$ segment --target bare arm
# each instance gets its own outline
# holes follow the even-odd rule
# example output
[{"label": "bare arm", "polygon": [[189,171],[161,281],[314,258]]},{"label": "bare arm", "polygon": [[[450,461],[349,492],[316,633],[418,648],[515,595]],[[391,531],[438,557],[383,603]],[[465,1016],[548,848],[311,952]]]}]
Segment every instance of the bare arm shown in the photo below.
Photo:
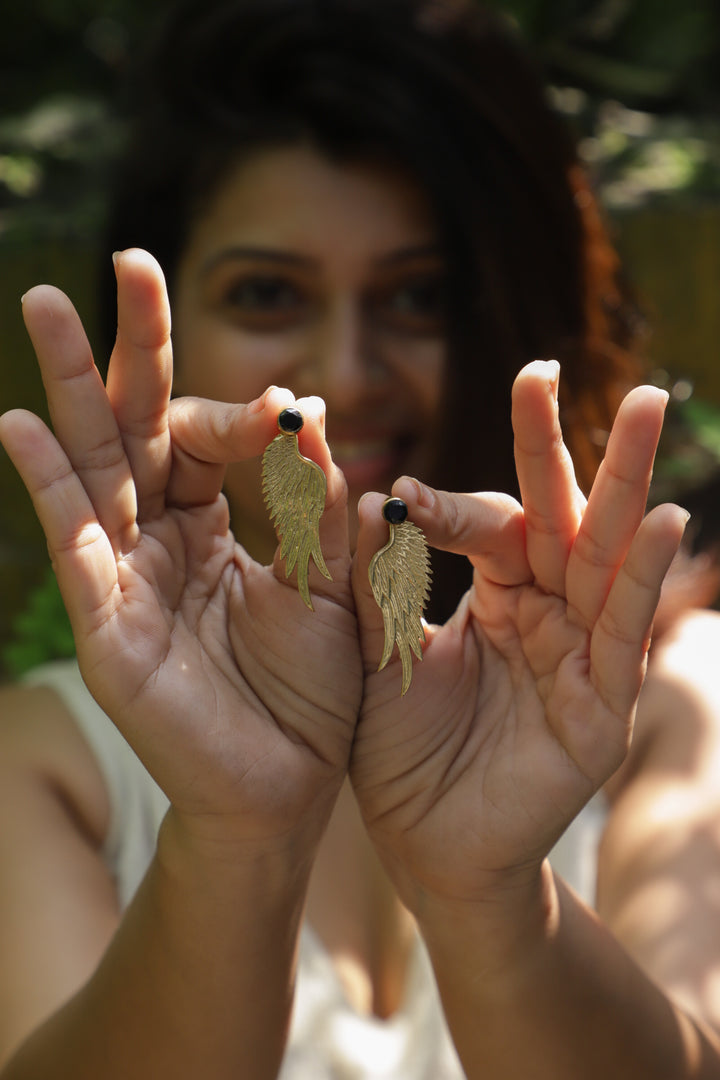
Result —
[{"label": "bare arm", "polygon": [[159,840],[157,857],[91,979],[26,1040],[1,1074],[4,1080],[21,1080],[32,1077],[197,1077],[275,1077],[282,1057],[292,996],[295,947],[307,871],[285,850],[254,852],[215,848],[210,854],[168,819]]},{"label": "bare arm", "polygon": [[[237,1044],[253,1049],[253,1064],[241,1066],[243,1075],[274,1076],[277,1069],[285,1031],[273,1029],[273,1018],[287,1014],[291,993],[298,911],[292,908],[303,891],[302,874],[289,881],[290,858],[276,857],[277,875],[269,853],[249,862],[246,876],[228,860],[199,857],[192,848],[163,837],[158,858],[132,908],[120,923],[113,882],[100,854],[104,810],[102,780],[73,723],[47,691],[17,690],[2,693],[0,876],[0,1061],[6,1065],[1,1076],[201,1076],[209,1067],[228,1077]],[[267,1020],[261,1047],[253,1047],[259,1033],[242,1028],[258,1019],[246,1006],[215,1015],[219,992],[227,1002],[256,1002]],[[6,1057],[25,1043],[9,1064]]]},{"label": "bare arm", "polygon": [[[276,387],[250,406],[188,405],[179,445],[171,435],[169,322],[164,283],[154,260],[142,252],[126,252],[118,267],[119,334],[105,389],[95,369],[82,328],[66,296],[44,286],[25,296],[24,314],[40,362],[55,434],[28,413],[7,413],[0,422],[0,434],[34,501],[72,624],[83,676],[97,699],[165,792],[171,803],[147,877],[90,979],[24,1042],[1,1076],[11,1078],[93,1077],[275,1077],[283,1053],[291,1001],[297,935],[310,866],[344,777],[361,695],[361,671],[350,585],[344,481],[332,464],[322,434],[322,403],[305,400],[304,448],[328,474],[328,498],[321,528],[323,549],[334,580],[311,576],[315,611],[310,613],[280,565],[261,567],[234,542],[222,494],[223,461],[258,455],[276,433],[277,412],[294,398]],[[328,673],[326,659],[331,648],[337,665]],[[44,904],[46,898],[30,889],[32,903]]]},{"label": "bare arm", "polygon": [[75,992],[91,974],[117,926],[118,916],[114,885],[99,853],[106,827],[107,803],[102,777],[88,748],[71,718],[51,690],[7,687],[0,695],[0,956],[0,1065],[39,1021]]},{"label": "bare arm", "polygon": [[635,736],[629,758],[610,785],[611,810],[600,851],[597,909],[617,937],[649,973],[686,1009],[720,1031],[720,702],[716,659],[720,652],[720,615],[711,611],[691,611],[654,646],[648,677],[639,704]]},{"label": "bare arm", "polygon": [[645,973],[607,928],[561,881],[554,879],[547,863],[536,881],[475,905],[429,905],[420,924],[430,950],[444,1006],[469,1079],[492,1075],[511,1078],[531,1075],[538,1080],[651,1077],[655,1080],[716,1080],[720,1075],[720,1041]]},{"label": "bare arm", "polygon": [[468,555],[475,569],[474,586],[446,627],[430,627],[423,659],[402,702],[391,692],[397,664],[376,673],[383,631],[365,585],[369,556],[378,545],[379,497],[369,495],[362,505],[362,528],[354,580],[366,663],[366,691],[350,771],[375,846],[427,940],[453,1037],[469,1077],[560,1079],[720,1077],[718,1045],[628,954],[612,934],[552,873],[545,856],[589,797],[610,778],[626,756],[645,668],[650,629],[662,581],[681,537],[685,515],[674,506],[643,514],[664,404],[655,389],[633,391],[620,410],[600,473],[587,504],[575,483],[570,459],[562,443],[556,408],[557,372],[551,365],[533,364],[518,376],[512,402],[522,506],[505,496],[435,493],[405,479],[394,487],[432,543]]}]

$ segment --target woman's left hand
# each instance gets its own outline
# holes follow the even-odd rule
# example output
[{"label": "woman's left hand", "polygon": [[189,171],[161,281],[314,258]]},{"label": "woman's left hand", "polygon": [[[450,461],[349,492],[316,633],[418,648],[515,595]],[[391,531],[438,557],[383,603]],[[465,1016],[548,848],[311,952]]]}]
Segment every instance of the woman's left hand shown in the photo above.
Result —
[{"label": "woman's left hand", "polygon": [[637,387],[622,403],[588,502],[579,490],[560,430],[557,406],[558,364],[535,362],[521,371],[513,388],[513,424],[522,504],[499,494],[460,495],[431,490],[405,477],[392,490],[408,503],[409,519],[423,529],[431,545],[468,556],[474,568],[474,584],[447,625],[428,627],[422,663],[415,661],[411,687],[401,699],[398,654],[378,673],[384,626],[368,582],[369,559],[388,537],[379,495],[367,495],[360,506],[361,526],[353,579],[365,665],[365,693],[351,761],[352,782],[371,836],[406,904],[417,913],[424,895],[452,901],[478,901],[528,874],[534,878],[547,853],[576,814],[622,762],[629,744],[661,583],[679,545],[687,515],[678,507],[665,505],[643,515],[667,397],[654,387]]}]

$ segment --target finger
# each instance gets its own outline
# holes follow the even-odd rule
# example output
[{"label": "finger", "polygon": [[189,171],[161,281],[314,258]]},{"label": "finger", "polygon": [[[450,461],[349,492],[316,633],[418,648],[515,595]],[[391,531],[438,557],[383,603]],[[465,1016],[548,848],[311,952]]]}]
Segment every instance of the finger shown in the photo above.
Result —
[{"label": "finger", "polygon": [[55,434],[92,504],[98,519],[116,551],[129,551],[137,541],[135,493],[130,470],[116,421],[101,378],[94,364],[89,344],[78,315],[69,299],[55,287],[42,285],[31,289],[23,299],[23,316],[38,358]]},{"label": "finger", "polygon": [[170,341],[170,311],[162,272],[154,257],[139,249],[129,249],[114,256],[118,288],[118,333],[108,369],[107,392],[115,415],[134,480],[140,521],[157,516],[164,511],[165,490],[170,472],[171,452],[167,416],[172,380],[172,353]]},{"label": "finger", "polygon": [[178,507],[212,503],[222,489],[226,466],[231,463],[259,456],[278,433],[277,418],[281,410],[295,403],[294,395],[287,389],[270,387],[261,397],[249,404],[231,404],[196,398],[177,398],[169,404],[169,420],[173,456],[172,471],[166,494],[167,502]]},{"label": "finger", "polygon": [[393,486],[392,493],[407,502],[409,519],[421,528],[432,547],[466,556],[485,577],[497,584],[516,585],[533,579],[525,551],[525,532],[522,508],[511,496],[497,493],[458,494],[434,489],[412,478],[402,476]]},{"label": "finger", "polygon": [[[533,579],[525,556],[523,510],[510,496],[493,493],[472,495],[451,493],[433,489],[410,477],[402,477],[393,485],[392,493],[405,501],[408,507],[408,519],[421,529],[430,545],[468,557],[477,571],[495,583],[513,586]],[[369,566],[374,554],[388,542],[388,528],[381,512],[385,496],[368,492],[358,506],[359,524],[358,545],[352,572],[353,591],[360,624],[364,662],[368,673],[376,670],[384,648],[384,627],[382,614],[373,594],[368,575]],[[435,634],[430,627],[426,632],[427,643]],[[389,669],[399,660],[394,650]]]},{"label": "finger", "polygon": [[622,716],[634,705],[642,685],[653,620],[659,599],[663,580],[679,547],[689,514],[678,506],[666,504],[652,510],[642,522],[630,546],[625,560],[614,580],[591,637],[590,658],[593,681],[602,698],[612,711]]},{"label": "finger", "polygon": [[[231,404],[195,398],[180,398],[170,404],[169,417],[173,454],[173,466],[167,494],[169,504],[182,507],[207,504],[215,500],[222,489],[226,465],[259,456],[278,435],[278,416],[285,407],[295,406],[302,412],[304,423],[298,435],[298,452],[321,466],[327,482],[325,509],[320,522],[320,545],[327,565],[338,560],[341,565],[333,581],[343,580],[347,591],[347,568],[349,561],[347,514],[347,488],[342,472],[333,464],[325,436],[325,404],[318,396],[296,399],[290,390],[271,386],[260,398],[249,404]],[[310,561],[310,588],[325,593],[327,582]],[[285,569],[278,555],[275,560],[276,572],[285,581]]]},{"label": "finger", "polygon": [[584,626],[592,628],[604,604],[618,567],[623,561],[644,514],[655,454],[662,427],[667,394],[663,391],[647,385],[631,391],[621,404],[613,426],[604,459],[597,474],[567,566],[566,593],[570,605]]},{"label": "finger", "polygon": [[565,596],[565,574],[568,557],[577,531],[585,501],[577,485],[570,455],[563,442],[558,413],[557,394],[560,368],[556,361],[536,361],[526,366],[517,376],[512,391],[512,420],[515,439],[515,460],[525,519],[527,556],[538,585],[546,591]]},{"label": "finger", "polygon": [[112,547],[100,525],[89,497],[63,449],[43,422],[36,416],[23,410],[15,410],[0,417],[0,439],[25,484],[44,532],[62,595],[78,641],[94,627],[102,617],[117,581],[117,567]]}]

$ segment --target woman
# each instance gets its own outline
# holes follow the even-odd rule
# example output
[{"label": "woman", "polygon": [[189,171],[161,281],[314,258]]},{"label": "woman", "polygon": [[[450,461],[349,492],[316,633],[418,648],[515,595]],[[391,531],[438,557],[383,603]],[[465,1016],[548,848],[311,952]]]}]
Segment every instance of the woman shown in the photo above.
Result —
[{"label": "woman", "polygon": [[[664,404],[659,391],[636,389],[622,407],[586,512],[558,431],[558,366],[532,359],[561,359],[567,436],[585,485],[632,367],[615,270],[569,146],[516,46],[485,16],[457,5],[264,3],[181,8],[147,64],[146,107],[121,174],[111,235],[116,250],[139,242],[160,257],[171,295],[177,392],[196,396],[169,403],[171,367],[164,279],[148,254],[126,249],[116,258],[119,332],[104,391],[68,300],[47,287],[27,294],[24,314],[42,366],[57,440],[24,414],[5,417],[1,435],[36,502],[74,627],[83,677],[126,743],[79,688],[75,668],[38,672],[34,687],[7,691],[3,705],[4,866],[0,897],[5,990],[5,1077],[46,1076],[395,1076],[692,1076],[720,1075],[711,974],[717,965],[710,884],[716,867],[717,692],[697,650],[718,632],[713,615],[690,613],[655,648],[631,750],[623,766],[660,582],[679,540],[685,515],[664,506],[640,523]],[[455,552],[476,571],[470,593],[439,567],[433,587],[440,619],[401,701],[397,660],[378,673],[383,626],[366,577],[370,557],[385,541],[380,498],[403,472],[452,490],[521,491],[523,508],[507,495],[457,496],[405,479],[394,485],[433,546]],[[275,434],[278,411],[296,399],[306,419],[300,446],[328,476],[320,539],[332,581],[312,575],[313,613],[285,577],[258,484],[259,456]],[[551,870],[545,856],[602,784],[609,809],[600,856],[599,922]],[[298,989],[287,1051],[295,952],[301,923]],[[446,1035],[428,964],[432,964],[452,1036]],[[512,385],[517,478],[506,411]],[[682,907],[659,902],[668,886],[688,897]],[[670,791],[677,819],[671,837],[664,825]]]},{"label": "woman", "polygon": [[[516,372],[530,358],[554,356],[563,365],[563,417],[583,487],[590,487],[618,401],[639,378],[640,368],[630,349],[635,317],[617,279],[617,259],[608,244],[568,132],[548,106],[535,70],[522,48],[490,15],[455,2],[418,10],[416,2],[299,4],[289,0],[272,0],[267,4],[181,4],[132,83],[130,144],[113,177],[114,193],[105,247],[113,251],[137,244],[153,251],[164,269],[177,319],[184,308],[178,293],[188,230],[224,177],[260,148],[284,150],[307,142],[334,164],[385,163],[429,205],[437,251],[418,250],[414,263],[392,265],[361,286],[366,321],[399,338],[424,334],[441,340],[449,355],[440,390],[432,461],[423,462],[427,479],[452,477],[454,490],[516,491],[510,424],[505,407]],[[270,334],[269,313],[274,306],[276,324],[320,304],[319,282],[291,278],[288,267],[260,261],[236,267],[238,321],[243,306],[269,323],[247,328]],[[276,202],[304,217],[311,232],[323,198],[301,208],[294,183],[291,192],[273,189]],[[115,334],[114,281],[102,290],[109,347]],[[282,155],[257,178],[258,191],[289,173]],[[392,481],[412,455],[397,452],[383,479]],[[478,476],[477,430],[493,448]],[[456,595],[437,589],[442,618],[455,608]],[[401,447],[421,441],[417,430],[396,433]],[[274,538],[265,523],[265,551],[272,551]],[[461,563],[459,592],[468,584],[466,565]]]}]

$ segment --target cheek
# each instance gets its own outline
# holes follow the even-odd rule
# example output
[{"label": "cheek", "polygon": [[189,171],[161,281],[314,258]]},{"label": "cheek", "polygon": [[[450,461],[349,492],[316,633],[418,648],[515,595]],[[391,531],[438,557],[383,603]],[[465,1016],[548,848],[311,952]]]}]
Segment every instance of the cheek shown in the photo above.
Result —
[{"label": "cheek", "polygon": [[285,385],[295,364],[293,342],[244,334],[234,328],[211,321],[197,319],[185,326],[181,324],[174,335],[176,365],[175,392],[222,401],[237,402],[249,402],[260,396],[270,384]]},{"label": "cheek", "polygon": [[418,345],[411,350],[397,352],[395,362],[396,371],[408,388],[416,407],[420,410],[426,420],[436,420],[444,394],[447,360],[444,342],[434,339]]}]

